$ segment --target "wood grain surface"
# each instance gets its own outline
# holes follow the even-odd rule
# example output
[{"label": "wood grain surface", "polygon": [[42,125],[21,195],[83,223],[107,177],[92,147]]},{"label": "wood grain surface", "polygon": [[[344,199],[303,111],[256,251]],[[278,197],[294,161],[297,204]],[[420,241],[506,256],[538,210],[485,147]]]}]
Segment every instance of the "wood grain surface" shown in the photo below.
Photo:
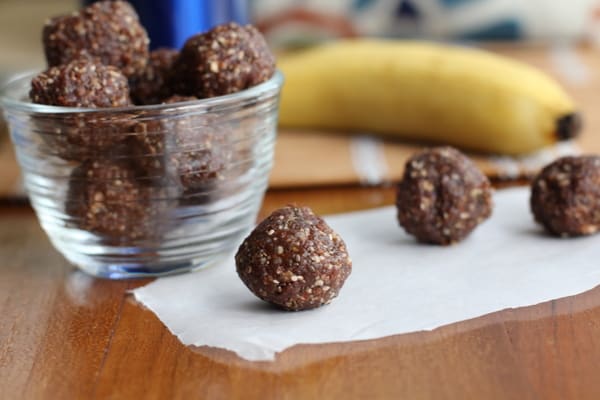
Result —
[{"label": "wood grain surface", "polygon": [[[427,332],[414,333],[370,341],[324,345],[299,345],[281,353],[274,363],[253,363],[242,360],[227,351],[205,347],[191,348],[183,346],[152,313],[135,302],[126,291],[149,281],[110,281],[93,279],[69,266],[52,248],[29,209],[25,207],[0,208],[0,399],[140,399],[398,399],[600,399],[598,372],[600,358],[600,290],[521,309],[503,311]],[[262,211],[263,215],[280,206],[292,202],[307,204],[321,214],[380,206],[393,203],[393,189],[336,188],[324,190],[273,191],[268,194]]]}]

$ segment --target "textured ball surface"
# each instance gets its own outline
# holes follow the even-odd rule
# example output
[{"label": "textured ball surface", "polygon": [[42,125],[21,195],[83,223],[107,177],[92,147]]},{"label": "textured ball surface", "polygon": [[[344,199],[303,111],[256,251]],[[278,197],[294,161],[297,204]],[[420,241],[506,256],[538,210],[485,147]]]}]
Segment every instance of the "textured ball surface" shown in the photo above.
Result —
[{"label": "textured ball surface", "polygon": [[[134,130],[128,141],[133,159],[143,176],[148,178],[167,177],[175,182],[186,191],[192,191],[205,189],[210,185],[223,179],[225,170],[233,161],[234,149],[226,132],[215,128],[216,124],[212,115],[204,114],[199,114],[176,118],[150,119],[146,121],[143,118],[136,122]],[[181,102],[196,100],[196,97],[174,95],[165,100],[164,104],[173,104]]]},{"label": "textured ball surface", "polygon": [[103,241],[110,244],[127,245],[137,240],[156,238],[164,226],[165,212],[167,208],[168,198],[162,189],[144,185],[136,177],[134,169],[127,163],[114,160],[91,160],[84,163],[74,170],[71,176],[66,211],[76,226],[82,229],[102,236]]},{"label": "textured ball surface", "polygon": [[457,150],[449,147],[439,147],[426,150],[413,156],[406,164],[403,178],[397,188],[397,215],[400,225],[420,242],[443,245],[447,245],[459,242],[469,235],[477,226],[492,214],[492,191],[490,182],[474,163]]},{"label": "textured ball surface", "polygon": [[121,107],[130,105],[129,88],[127,78],[115,67],[107,66],[88,58],[80,58],[63,65],[52,67],[33,78],[31,83],[30,98],[33,103],[57,106],[72,107],[100,108],[109,107]]},{"label": "textured ball surface", "polygon": [[177,50],[166,48],[161,48],[151,52],[149,58],[148,63],[142,72],[130,78],[131,98],[135,104],[140,105],[160,104],[162,102],[172,94],[172,89],[169,87],[173,64],[179,53]]},{"label": "textured ball surface", "polygon": [[[34,77],[31,83],[30,98],[35,103],[56,106],[86,108],[108,108],[130,106],[128,82],[124,75],[114,67],[106,66],[86,57],[47,70]],[[54,113],[39,113],[31,117],[37,130],[49,148],[45,151],[49,154],[54,154],[66,160],[82,161],[91,157],[95,157],[125,140],[131,126],[130,116],[126,113],[114,113],[110,111],[89,113],[64,113],[59,119]]]},{"label": "textured ball surface", "polygon": [[288,206],[275,211],[257,226],[241,245],[235,257],[238,275],[248,288],[258,297],[283,309],[293,311],[315,308],[330,302],[337,296],[352,268],[352,264],[345,243],[323,220],[306,207]]},{"label": "textured ball surface", "polygon": [[586,156],[574,157],[570,156],[561,158],[545,167],[532,182],[530,204],[536,221],[544,226],[549,233],[559,236],[578,236],[596,233],[600,228],[600,156]]},{"label": "textured ball surface", "polygon": [[138,16],[133,8],[129,3],[122,1],[110,1],[106,0],[97,2],[77,12],[67,15],[56,17],[47,21],[43,30],[43,43],[47,62],[49,66],[56,66],[67,63],[82,55],[86,55],[97,58],[105,65],[111,65],[120,69],[124,75],[129,77],[141,72],[145,68],[148,58],[148,51],[149,40],[146,32],[139,22]]},{"label": "textured ball surface", "polygon": [[174,76],[173,88],[176,94],[192,95],[202,98],[206,98],[234,93],[256,85],[269,79],[275,71],[275,60],[260,32],[250,25],[242,26],[235,23],[229,23],[215,26],[211,31],[193,36],[187,40],[174,66]]}]

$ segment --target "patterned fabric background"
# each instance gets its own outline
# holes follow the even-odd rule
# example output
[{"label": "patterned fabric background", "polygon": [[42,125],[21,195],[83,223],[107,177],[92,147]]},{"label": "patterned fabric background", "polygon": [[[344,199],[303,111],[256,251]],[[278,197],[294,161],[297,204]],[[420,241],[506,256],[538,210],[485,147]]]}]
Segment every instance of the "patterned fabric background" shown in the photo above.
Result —
[{"label": "patterned fabric background", "polygon": [[375,36],[445,38],[469,40],[488,39],[508,40],[525,39],[572,39],[581,37],[596,29],[600,20],[600,0],[379,0],[253,0],[252,5],[253,20],[268,34],[271,41],[277,44],[304,43],[331,37],[343,37],[364,35]]}]

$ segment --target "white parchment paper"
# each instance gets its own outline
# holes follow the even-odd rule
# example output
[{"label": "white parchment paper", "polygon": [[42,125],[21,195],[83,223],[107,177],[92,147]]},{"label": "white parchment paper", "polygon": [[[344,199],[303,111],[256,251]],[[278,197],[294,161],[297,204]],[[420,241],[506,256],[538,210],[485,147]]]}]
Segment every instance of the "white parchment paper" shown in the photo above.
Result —
[{"label": "white parchment paper", "polygon": [[327,221],[346,241],[354,264],[352,273],[337,299],[329,305],[316,310],[294,313],[279,311],[260,301],[248,291],[236,275],[233,257],[221,265],[195,273],[159,279],[133,292],[136,299],[153,311],[168,328],[186,345],[211,346],[228,349],[249,360],[273,360],[276,353],[296,344],[339,342],[369,339],[434,328],[507,308],[526,306],[587,291],[600,283],[600,236],[572,239],[559,239],[545,236],[530,215],[527,189],[521,188],[496,192],[494,215],[462,243],[451,247],[439,247],[418,244],[398,227],[393,207],[327,217]]}]

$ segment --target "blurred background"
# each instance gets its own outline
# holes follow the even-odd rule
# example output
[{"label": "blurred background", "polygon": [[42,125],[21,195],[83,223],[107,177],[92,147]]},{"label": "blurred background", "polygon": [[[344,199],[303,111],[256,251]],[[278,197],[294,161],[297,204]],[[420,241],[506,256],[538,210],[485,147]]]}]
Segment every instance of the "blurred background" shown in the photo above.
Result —
[{"label": "blurred background", "polygon": [[560,0],[556,1],[536,0],[335,0],[326,2],[314,0],[257,0],[252,3],[252,15],[255,21],[267,34],[273,43],[301,42],[332,37],[364,35],[394,37],[422,37],[436,39],[481,40],[574,40],[591,34],[595,22],[600,17],[600,3],[596,0]]},{"label": "blurred background", "polygon": [[[228,20],[254,23],[264,32],[271,45],[276,48],[310,44],[318,41],[340,37],[373,36],[466,40],[539,41],[592,41],[600,39],[600,0],[594,0],[330,0],[326,1],[314,0],[134,0],[133,2],[150,34],[153,47],[164,46],[179,47],[189,35]],[[79,7],[81,2],[70,0],[0,0],[0,74],[5,76],[12,71],[44,66],[40,37],[42,24],[47,17],[71,11]]]},{"label": "blurred background", "polygon": [[[600,37],[600,0],[315,0],[132,0],[149,32],[153,49],[162,46],[180,47],[187,37],[225,21],[251,22],[262,30],[272,48],[278,51],[292,47],[300,47],[336,38],[366,36],[404,38],[423,38],[445,41],[456,41],[486,48],[524,61],[542,69],[560,81],[586,112],[586,126],[592,127],[597,119],[592,109],[597,104]],[[377,183],[396,179],[406,157],[415,148],[395,143],[381,143],[324,135],[318,132],[313,135],[296,135],[281,132],[271,184],[277,187],[365,183],[365,174],[356,164],[356,155],[366,153],[370,159],[385,158],[385,177],[366,183]],[[47,17],[71,12],[87,2],[68,0],[0,0],[0,82],[20,71],[45,68],[40,32]],[[0,196],[22,196],[16,165],[5,127],[0,126]],[[484,159],[482,163],[485,172],[493,175],[530,165],[528,160],[516,164],[511,160]],[[589,135],[583,135],[588,149],[598,147]],[[305,152],[312,152],[312,162],[307,164],[302,157]],[[334,162],[337,168],[324,167]]]}]

